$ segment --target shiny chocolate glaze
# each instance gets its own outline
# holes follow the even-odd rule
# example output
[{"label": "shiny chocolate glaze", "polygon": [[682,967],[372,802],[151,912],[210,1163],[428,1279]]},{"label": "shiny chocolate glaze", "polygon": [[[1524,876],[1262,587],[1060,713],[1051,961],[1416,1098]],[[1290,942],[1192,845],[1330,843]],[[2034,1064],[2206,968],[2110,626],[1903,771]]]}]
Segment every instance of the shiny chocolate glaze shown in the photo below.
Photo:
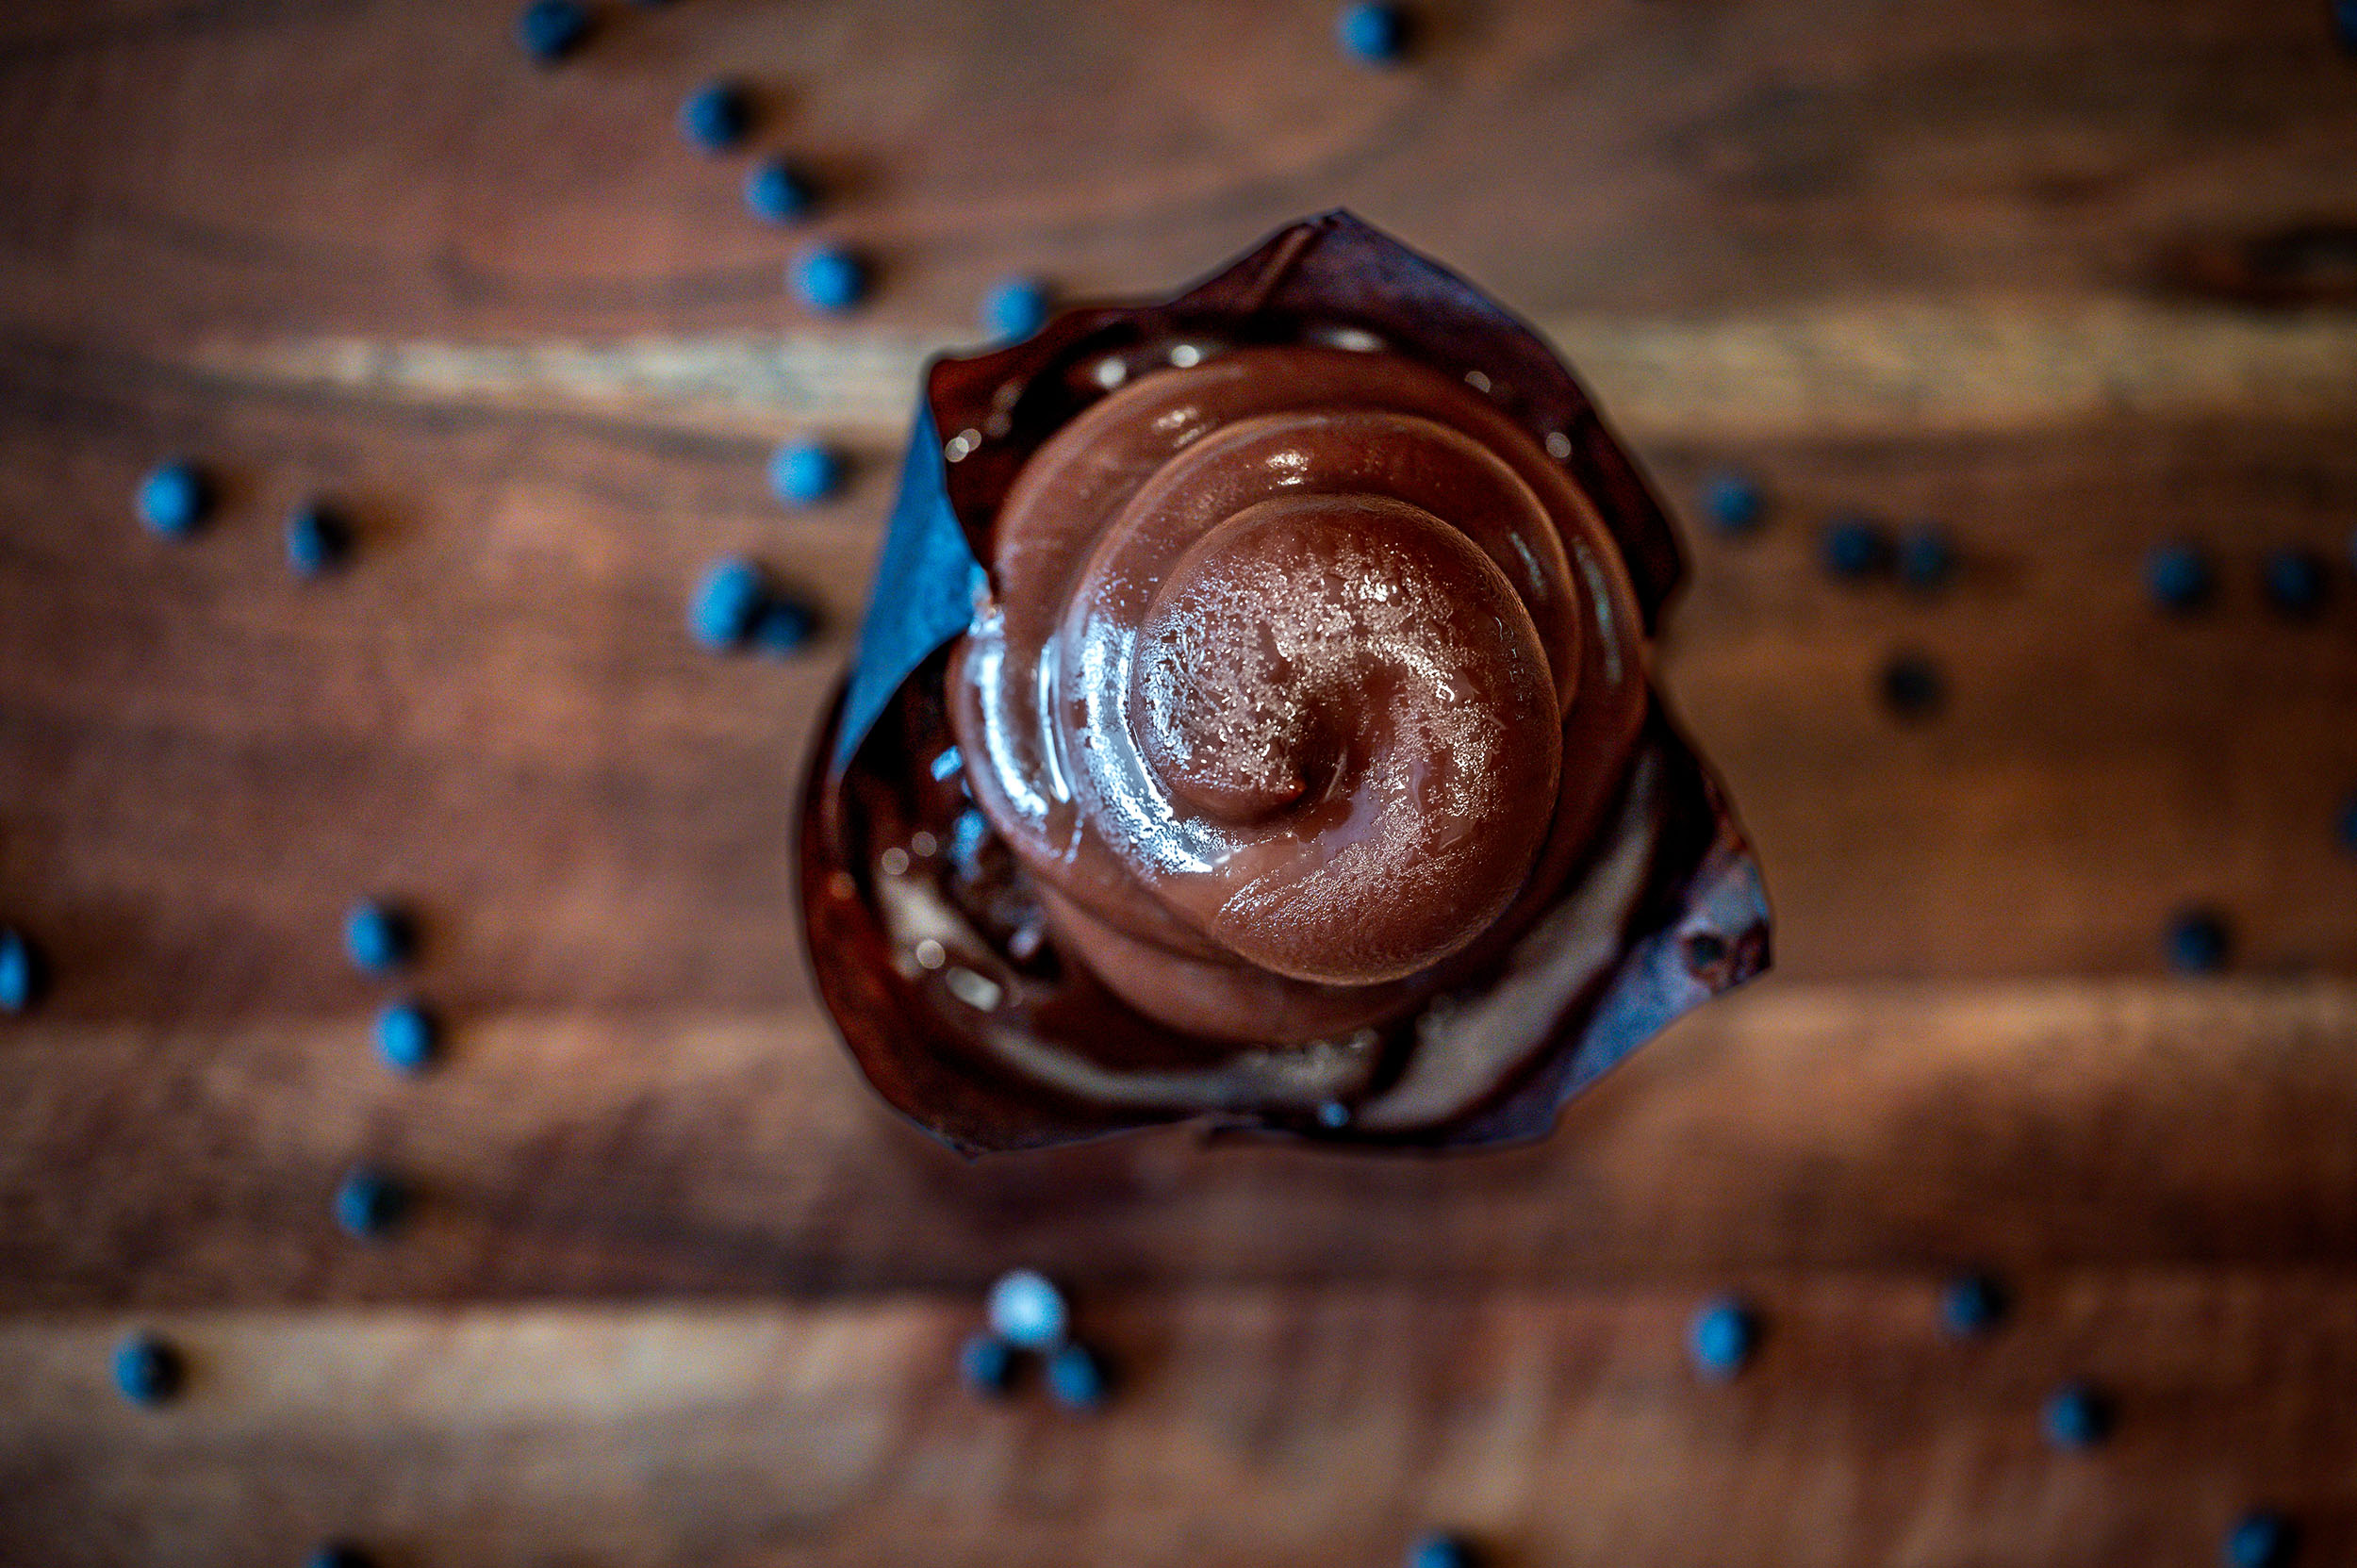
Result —
[{"label": "shiny chocolate glaze", "polygon": [[1644,652],[1635,594],[1598,512],[1528,432],[1459,380],[1395,354],[1288,345],[1240,348],[1144,375],[1084,411],[1039,447],[1010,486],[991,533],[990,592],[946,672],[949,714],[975,801],[1037,890],[1057,944],[1145,1016],[1206,1041],[1300,1046],[1395,1018],[1498,956],[1553,898],[1624,779],[1646,706]]}]

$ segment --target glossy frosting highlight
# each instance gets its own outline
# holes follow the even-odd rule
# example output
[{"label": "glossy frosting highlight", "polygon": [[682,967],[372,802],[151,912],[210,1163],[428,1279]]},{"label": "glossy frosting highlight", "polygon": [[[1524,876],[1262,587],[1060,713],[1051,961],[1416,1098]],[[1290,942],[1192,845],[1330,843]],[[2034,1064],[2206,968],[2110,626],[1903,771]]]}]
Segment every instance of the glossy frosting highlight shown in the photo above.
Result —
[{"label": "glossy frosting highlight", "polygon": [[1173,1029],[1219,1040],[1291,1044],[1330,1037],[1398,1015],[1502,950],[1558,887],[1623,775],[1646,701],[1635,595],[1594,508],[1526,431],[1460,382],[1398,355],[1291,346],[1242,349],[1139,377],[1070,421],[1031,456],[998,508],[987,563],[993,588],[948,671],[950,716],[977,801],[1037,885],[1058,940],[1133,1008]]}]

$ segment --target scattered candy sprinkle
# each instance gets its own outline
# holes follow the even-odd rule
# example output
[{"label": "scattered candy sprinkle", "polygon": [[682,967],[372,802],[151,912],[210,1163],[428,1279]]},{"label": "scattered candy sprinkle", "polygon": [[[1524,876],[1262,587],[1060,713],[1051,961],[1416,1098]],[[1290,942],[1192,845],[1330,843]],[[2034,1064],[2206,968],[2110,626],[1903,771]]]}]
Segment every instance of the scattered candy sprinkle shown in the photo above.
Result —
[{"label": "scattered candy sprinkle", "polygon": [[709,152],[724,152],[738,146],[750,132],[752,117],[750,99],[739,85],[728,82],[712,82],[701,88],[684,101],[679,112],[680,130],[692,142]]},{"label": "scattered candy sprinkle", "polygon": [[137,492],[136,508],[141,522],[153,533],[166,538],[184,538],[196,532],[209,516],[213,502],[212,487],[205,474],[189,460],[175,459],[157,466],[143,478]]},{"label": "scattered candy sprinkle", "polygon": [[344,929],[345,949],[351,963],[365,973],[381,974],[399,968],[413,956],[415,946],[415,925],[405,912],[375,900],[364,900],[347,911]]},{"label": "scattered candy sprinkle", "polygon": [[1734,1297],[1722,1297],[1698,1311],[1689,1328],[1689,1349],[1695,1365],[1704,1375],[1716,1380],[1730,1379],[1742,1370],[1754,1352],[1757,1332],[1757,1318],[1750,1308]]},{"label": "scattered candy sprinkle", "polygon": [[1017,1347],[1043,1351],[1063,1342],[1069,1327],[1069,1311],[1063,1295],[1048,1279],[1034,1270],[1019,1269],[1003,1274],[991,1286],[985,1310],[991,1328],[1000,1337]]},{"label": "scattered candy sprinkle", "polygon": [[853,310],[864,303],[868,289],[868,274],[865,265],[856,254],[838,246],[818,246],[804,253],[793,262],[791,276],[795,293],[811,309],[827,314],[840,314]]},{"label": "scattered candy sprinkle", "polygon": [[113,1380],[124,1398],[136,1405],[153,1407],[167,1403],[178,1394],[184,1383],[184,1362],[175,1348],[153,1334],[139,1331],[119,1342],[112,1359]]}]

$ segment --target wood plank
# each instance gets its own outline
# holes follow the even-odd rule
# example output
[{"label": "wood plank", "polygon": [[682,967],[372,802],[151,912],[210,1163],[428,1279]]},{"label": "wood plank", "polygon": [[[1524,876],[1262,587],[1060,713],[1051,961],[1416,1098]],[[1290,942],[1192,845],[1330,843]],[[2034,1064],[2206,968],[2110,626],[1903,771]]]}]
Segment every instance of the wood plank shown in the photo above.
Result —
[{"label": "wood plank", "polygon": [[1417,69],[1367,74],[1339,58],[1323,7],[1274,15],[1248,2],[983,7],[725,4],[610,20],[593,47],[563,71],[536,71],[512,44],[512,3],[272,8],[46,0],[13,8],[0,40],[0,132],[10,200],[0,206],[0,322],[88,342],[178,342],[199,328],[431,339],[770,329],[790,309],[779,266],[795,243],[741,212],[740,167],[684,146],[671,118],[692,85],[720,72],[749,79],[766,109],[755,142],[809,157],[840,198],[819,226],[869,246],[887,282],[873,319],[895,329],[964,329],[989,279],[1041,267],[1081,292],[1167,288],[1299,213],[1340,204],[1440,252],[1530,312],[1673,313],[1988,291],[2349,297],[2346,271],[2276,261],[2287,233],[2357,210],[2357,108],[2324,7],[2300,0],[2228,7],[2161,0],[2105,6],[2004,0],[1961,11],[1852,1],[1435,12]]},{"label": "wood plank", "polygon": [[[2277,317],[2101,298],[2063,305],[1999,296],[1687,317],[1562,313],[1535,323],[1566,355],[1621,431],[1638,440],[1788,440],[2043,430],[2057,425],[2230,418],[2337,423],[2357,400],[2357,322],[2334,315]],[[217,336],[159,353],[157,374],[198,374],[226,392],[321,391],[355,401],[603,418],[703,434],[760,435],[812,424],[890,443],[905,430],[926,355],[970,346],[970,336],[866,331],[851,336],[757,335],[512,342]]]},{"label": "wood plank", "polygon": [[[535,1297],[662,1292],[817,1296],[923,1287],[970,1290],[1018,1260],[1048,1264],[1086,1289],[1220,1281],[1335,1287],[1381,1279],[1475,1291],[1574,1280],[1697,1282],[1753,1268],[2351,1267],[2357,1233],[2357,992],[2346,986],[2232,984],[1807,987],[1776,982],[1683,1022],[1573,1107],[1547,1144],[1481,1159],[1349,1159],[1271,1147],[1204,1147],[1181,1131],[968,1165],[885,1117],[819,1020],[802,1009],[770,1015],[577,1012],[461,1018],[449,1069],[415,1085],[394,1080],[369,1056],[363,1003],[302,1022],[259,1016],[235,1030],[61,1025],[9,1043],[12,1093],[0,1107],[0,1300],[12,1308]],[[348,1161],[381,1161],[420,1185],[421,1212],[402,1236],[365,1246],[334,1230],[328,1199]]]},{"label": "wood plank", "polygon": [[[1965,1347],[1940,1336],[1928,1281],[1832,1277],[1746,1280],[1769,1318],[1759,1361],[1733,1386],[1700,1385],[1682,1357],[1690,1293],[1542,1288],[1460,1296],[1371,1286],[1304,1292],[1194,1288],[1089,1298],[1081,1321],[1125,1374],[1119,1400],[1094,1419],[1058,1413],[1033,1387],[1003,1408],[964,1395],[947,1374],[972,1302],[915,1298],[854,1311],[786,1308],[201,1313],[153,1320],[187,1347],[192,1381],[166,1411],[129,1410],[105,1389],[107,1349],[127,1321],[82,1317],[0,1324],[0,1375],[13,1394],[0,1427],[0,1553],[64,1567],[293,1562],[326,1534],[351,1534],[398,1563],[888,1564],[1367,1564],[1395,1561],[1414,1531],[1440,1523],[1475,1532],[1508,1566],[1623,1559],[1675,1565],[2211,1561],[2231,1521],[2258,1502],[2302,1521],[2309,1561],[2341,1561],[2356,1547],[2357,1285],[2344,1275],[2068,1276],[2030,1283],[2012,1329]],[[2055,1455],[2037,1435],[2039,1401],[2070,1377],[2096,1378],[2117,1398],[2118,1439],[2088,1455]]]}]

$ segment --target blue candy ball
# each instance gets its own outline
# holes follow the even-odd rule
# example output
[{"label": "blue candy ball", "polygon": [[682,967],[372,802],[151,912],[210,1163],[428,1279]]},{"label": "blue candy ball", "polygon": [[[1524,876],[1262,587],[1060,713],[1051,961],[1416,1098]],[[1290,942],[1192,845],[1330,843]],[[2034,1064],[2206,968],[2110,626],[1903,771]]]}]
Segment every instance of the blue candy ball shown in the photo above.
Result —
[{"label": "blue candy ball", "polygon": [[1712,475],[1704,485],[1702,500],[1706,514],[1721,532],[1732,535],[1747,534],[1757,528],[1765,510],[1763,495],[1757,484],[1747,476],[1730,470]]},{"label": "blue candy ball", "polygon": [[1931,592],[1946,585],[1954,567],[1954,551],[1947,532],[1937,524],[1926,523],[1908,530],[1899,542],[1897,553],[1898,572],[1903,585],[1919,591]]},{"label": "blue candy ball", "polygon": [[431,1065],[437,1052],[439,1030],[432,1014],[413,999],[387,1005],[378,1015],[375,1029],[378,1052],[387,1065],[402,1072],[413,1074],[421,1072]]},{"label": "blue candy ball", "polygon": [[2044,1409],[2043,1423],[2048,1440],[2058,1448],[2082,1449],[2098,1445],[2108,1436],[2111,1427],[2111,1412],[2108,1401],[2099,1391],[2083,1382],[2066,1385],[2051,1395]]},{"label": "blue candy ball", "polygon": [[692,635],[706,648],[720,652],[742,648],[751,635],[761,613],[770,598],[766,575],[758,565],[742,557],[728,557],[708,566],[690,602],[688,622]]},{"label": "blue candy ball", "polygon": [[152,532],[162,537],[182,538],[195,532],[208,517],[212,503],[211,487],[203,472],[188,460],[174,460],[158,466],[143,478],[137,493],[136,505],[140,521]]},{"label": "blue candy ball", "polygon": [[182,1387],[184,1368],[178,1353],[172,1345],[153,1335],[143,1332],[131,1334],[117,1345],[112,1360],[113,1379],[123,1397],[139,1406],[156,1406],[172,1400]]},{"label": "blue candy ball", "polygon": [[806,646],[816,631],[816,616],[806,606],[788,599],[777,598],[766,604],[758,615],[750,639],[759,652],[771,656],[784,656],[798,652]]},{"label": "blue candy ball", "polygon": [[682,132],[690,141],[710,152],[723,152],[733,148],[743,141],[750,128],[753,114],[750,97],[740,86],[727,82],[712,82],[699,89],[684,102],[678,115]]},{"label": "blue candy ball", "polygon": [[1692,1361],[1703,1374],[1716,1379],[1731,1378],[1742,1370],[1754,1352],[1757,1334],[1757,1317],[1746,1305],[1732,1297],[1722,1297],[1699,1311],[1689,1324],[1689,1347]]},{"label": "blue candy ball", "polygon": [[1046,324],[1051,310],[1051,292],[1043,281],[1030,277],[1011,277],[995,284],[983,297],[980,320],[984,330],[995,338],[1013,340],[1029,338]]},{"label": "blue candy ball", "polygon": [[399,1224],[408,1206],[408,1193],[394,1178],[370,1167],[357,1168],[348,1174],[334,1196],[333,1212],[338,1224],[355,1238],[373,1239],[385,1235]]},{"label": "blue candy ball", "polygon": [[39,954],[27,937],[14,929],[0,928],[0,1013],[15,1014],[28,1010],[39,998],[43,979],[42,967]]},{"label": "blue candy ball", "polygon": [[972,1391],[988,1395],[1004,1395],[1012,1385],[1016,1363],[1014,1347],[1002,1339],[991,1334],[976,1334],[964,1341],[960,1350],[959,1368],[961,1378]]},{"label": "blue candy ball", "polygon": [[780,225],[797,223],[809,216],[816,202],[814,185],[796,168],[782,158],[770,158],[757,164],[747,177],[743,195],[748,207],[756,217]]},{"label": "blue candy ball", "polygon": [[1408,1568],[1472,1568],[1476,1560],[1473,1547],[1464,1538],[1452,1533],[1434,1531],[1421,1536],[1412,1543],[1407,1557]]},{"label": "blue candy ball", "polygon": [[1363,64],[1380,66],[1395,64],[1404,57],[1408,42],[1409,27],[1407,15],[1398,6],[1378,0],[1362,0],[1345,7],[1335,20],[1338,44],[1348,57]]},{"label": "blue candy ball", "polygon": [[2231,952],[2231,934],[2222,917],[2213,911],[2195,909],[2183,911],[2171,920],[2167,935],[2167,955],[2172,968],[2187,974],[2213,974],[2224,968]]},{"label": "blue candy ball", "polygon": [[842,487],[845,466],[841,456],[833,448],[813,441],[795,441],[778,447],[771,459],[768,470],[770,488],[780,501],[794,506],[813,505],[832,498]]},{"label": "blue candy ball", "polygon": [[347,1543],[332,1542],[316,1548],[307,1560],[308,1568],[371,1568],[372,1560],[358,1548]]},{"label": "blue candy ball", "polygon": [[2287,548],[2271,553],[2264,565],[2264,586],[2268,602],[2281,614],[2291,619],[2307,619],[2316,616],[2323,606],[2327,586],[2327,575],[2323,560],[2311,551]]},{"label": "blue candy ball", "polygon": [[2192,611],[2207,602],[2214,588],[2214,576],[2207,555],[2199,546],[2187,541],[2172,541],[2154,547],[2145,561],[2145,580],[2151,598],[2162,608],[2178,612]]},{"label": "blue candy ball", "polygon": [[2290,1522],[2282,1515],[2266,1511],[2254,1511],[2238,1520],[2226,1537],[2222,1551],[2223,1560],[2233,1568],[2287,1568],[2296,1556],[2296,1533]]},{"label": "blue candy ball", "polygon": [[1994,1279],[1983,1275],[1967,1275],[1951,1281],[1942,1295],[1941,1321],[1948,1332],[1961,1339],[1987,1333],[2001,1322],[2008,1306],[2002,1288]]},{"label": "blue candy ball", "polygon": [[1926,720],[1936,716],[1947,701],[1948,685],[1941,667],[1927,654],[1908,652],[1894,654],[1885,663],[1879,674],[1880,694],[1885,707],[1897,718],[1911,721]]},{"label": "blue candy ball", "polygon": [[816,311],[835,315],[855,309],[865,301],[868,287],[867,270],[860,256],[839,246],[820,246],[804,253],[794,261],[791,274],[794,290],[806,306]]},{"label": "blue candy ball", "polygon": [[365,973],[383,973],[401,967],[413,955],[415,933],[412,923],[404,913],[372,899],[356,903],[347,912],[344,930],[345,949],[352,964]]},{"label": "blue candy ball", "polygon": [[1839,579],[1859,580],[1881,572],[1888,567],[1892,549],[1887,535],[1879,525],[1865,518],[1850,517],[1827,524],[1821,537],[1821,556],[1827,570]]},{"label": "blue candy ball", "polygon": [[1043,1275],[1031,1269],[1016,1269],[1002,1275],[992,1284],[985,1308],[994,1332],[1018,1347],[1038,1350],[1048,1348],[1063,1341],[1069,1326],[1069,1310],[1063,1293]]},{"label": "blue candy ball", "polygon": [[533,0],[517,17],[518,41],[526,53],[542,63],[553,63],[573,53],[587,38],[592,26],[590,14],[575,0]]},{"label": "blue candy ball", "polygon": [[1077,1411],[1097,1409],[1105,1402],[1109,1390],[1105,1370],[1096,1357],[1082,1345],[1068,1342],[1055,1348],[1047,1362],[1047,1379],[1049,1391],[1058,1403]]},{"label": "blue candy ball", "polygon": [[288,566],[301,576],[317,576],[342,565],[351,552],[351,530],[342,518],[323,505],[313,503],[298,509],[288,520],[285,541]]}]

